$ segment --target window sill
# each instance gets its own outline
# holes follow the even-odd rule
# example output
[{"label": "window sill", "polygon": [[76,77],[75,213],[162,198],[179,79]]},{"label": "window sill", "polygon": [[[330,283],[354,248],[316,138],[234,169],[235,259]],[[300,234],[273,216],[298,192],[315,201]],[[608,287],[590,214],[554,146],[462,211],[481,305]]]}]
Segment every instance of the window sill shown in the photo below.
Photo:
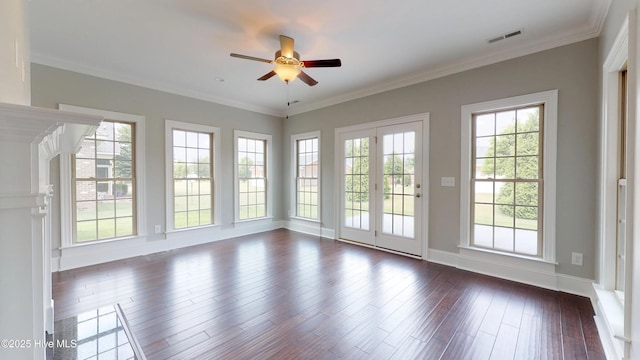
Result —
[{"label": "window sill", "polygon": [[598,303],[598,307],[601,312],[609,330],[613,337],[621,341],[630,342],[630,340],[624,336],[624,307],[615,291],[610,291],[599,288],[595,283],[594,288]]},{"label": "window sill", "polygon": [[211,225],[206,225],[190,227],[174,229],[168,230],[164,232],[164,234],[169,235],[175,233],[182,233],[191,231],[195,230],[208,229],[217,228],[221,226],[217,224],[209,224]]},{"label": "window sill", "polygon": [[319,224],[321,223],[320,220],[315,219],[311,219],[302,217],[294,216],[290,216],[289,218],[290,220],[301,221],[310,223]]},{"label": "window sill", "polygon": [[529,261],[545,264],[558,265],[557,261],[552,261],[537,257],[522,255],[523,254],[508,253],[482,248],[470,246],[464,246],[460,245],[458,248],[481,253],[491,254],[497,256],[515,259],[519,259]]},{"label": "window sill", "polygon": [[256,218],[240,220],[236,219],[234,222],[234,224],[240,224],[257,222],[264,221],[270,221],[274,218],[270,216],[268,216],[266,217]]}]

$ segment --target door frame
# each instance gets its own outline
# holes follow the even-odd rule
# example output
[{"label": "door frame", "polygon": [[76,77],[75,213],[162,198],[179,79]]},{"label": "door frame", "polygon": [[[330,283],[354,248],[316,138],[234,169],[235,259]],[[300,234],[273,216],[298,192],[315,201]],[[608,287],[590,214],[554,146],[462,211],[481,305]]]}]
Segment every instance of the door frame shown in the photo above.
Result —
[{"label": "door frame", "polygon": [[[340,167],[344,161],[341,157],[341,148],[343,145],[340,140],[343,133],[368,130],[386,126],[415,122],[422,122],[422,185],[423,189],[422,196],[422,213],[420,221],[421,225],[416,230],[421,232],[422,244],[422,254],[417,258],[426,259],[428,255],[429,211],[429,128],[430,113],[421,113],[418,114],[375,121],[343,127],[336,128],[334,134],[334,155],[335,159],[334,164],[334,202],[336,211],[334,213],[335,239],[351,243],[355,243],[341,238],[341,220],[342,209],[340,209],[341,197],[340,185],[342,180],[340,176],[341,171]],[[360,245],[370,247],[384,251],[395,253],[411,257],[417,257],[412,255],[366,244],[356,243]]]}]

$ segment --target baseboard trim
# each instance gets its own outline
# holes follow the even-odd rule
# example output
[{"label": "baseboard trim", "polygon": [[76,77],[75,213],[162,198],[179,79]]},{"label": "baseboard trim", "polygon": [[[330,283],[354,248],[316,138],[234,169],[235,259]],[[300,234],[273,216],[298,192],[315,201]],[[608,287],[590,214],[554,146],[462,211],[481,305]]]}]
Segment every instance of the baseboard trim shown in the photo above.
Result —
[{"label": "baseboard trim", "polygon": [[159,237],[144,236],[122,241],[99,243],[60,249],[60,257],[52,257],[51,265],[54,272],[67,270],[135,257],[209,243],[286,227],[286,221],[262,221],[254,223],[248,222],[239,223],[223,227],[211,227],[166,233]]},{"label": "baseboard trim", "polygon": [[540,287],[553,290],[561,291],[581,296],[584,296],[592,299],[594,295],[593,290],[593,280],[581,278],[563,274],[556,273],[553,264],[542,264],[530,267],[517,265],[513,263],[500,263],[481,257],[475,257],[433,249],[428,249],[427,254],[427,261],[433,262],[495,277]]},{"label": "baseboard trim", "polygon": [[321,223],[314,222],[298,219],[292,219],[285,221],[283,227],[289,230],[298,232],[330,239],[335,239],[335,230],[333,229],[322,227]]}]

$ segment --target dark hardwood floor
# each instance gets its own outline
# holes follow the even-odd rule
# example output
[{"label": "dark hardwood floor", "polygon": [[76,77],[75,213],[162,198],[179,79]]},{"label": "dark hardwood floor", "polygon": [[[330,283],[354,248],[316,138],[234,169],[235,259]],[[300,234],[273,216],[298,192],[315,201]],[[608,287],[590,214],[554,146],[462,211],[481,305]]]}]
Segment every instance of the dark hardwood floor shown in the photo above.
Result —
[{"label": "dark hardwood floor", "polygon": [[533,287],[361,247],[284,230],[270,232],[194,247],[57,273],[53,277],[56,320],[119,302],[147,359],[526,359],[605,359],[593,318],[593,311],[588,298]]}]

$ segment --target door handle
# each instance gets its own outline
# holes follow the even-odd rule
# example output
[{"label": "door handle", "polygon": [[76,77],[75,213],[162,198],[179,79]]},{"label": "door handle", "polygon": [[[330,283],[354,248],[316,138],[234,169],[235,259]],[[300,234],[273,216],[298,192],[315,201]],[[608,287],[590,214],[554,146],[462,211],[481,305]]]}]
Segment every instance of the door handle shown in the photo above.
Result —
[{"label": "door handle", "polygon": [[422,197],[421,196],[420,192],[419,194],[418,192],[415,196],[418,198]]}]

